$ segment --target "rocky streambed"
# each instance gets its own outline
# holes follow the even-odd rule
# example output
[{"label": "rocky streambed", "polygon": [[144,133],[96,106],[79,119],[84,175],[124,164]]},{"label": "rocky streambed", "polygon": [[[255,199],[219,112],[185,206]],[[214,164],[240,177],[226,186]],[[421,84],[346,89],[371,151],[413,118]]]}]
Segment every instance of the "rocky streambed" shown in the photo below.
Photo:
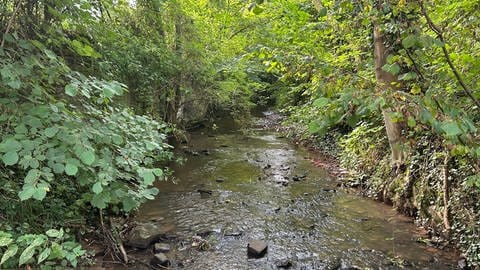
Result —
[{"label": "rocky streambed", "polygon": [[160,193],[156,199],[144,205],[137,216],[137,226],[132,232],[129,255],[144,261],[133,268],[172,269],[373,269],[452,269],[456,267],[453,254],[446,253],[420,243],[423,236],[408,218],[398,215],[390,207],[347,193],[336,187],[336,181],[327,172],[311,163],[315,158],[314,154],[294,145],[274,132],[259,128],[246,135],[234,130],[200,131],[192,134],[190,142],[180,150],[186,159],[185,163],[174,168],[174,181],[157,183]]}]

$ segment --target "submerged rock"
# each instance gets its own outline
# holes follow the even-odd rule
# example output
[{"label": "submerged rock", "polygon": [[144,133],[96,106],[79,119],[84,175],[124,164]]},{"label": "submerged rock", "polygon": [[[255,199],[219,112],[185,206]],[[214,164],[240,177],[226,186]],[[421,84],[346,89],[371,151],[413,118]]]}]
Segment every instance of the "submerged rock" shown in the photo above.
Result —
[{"label": "submerged rock", "polygon": [[159,254],[155,254],[153,258],[151,259],[150,264],[153,266],[159,266],[168,267],[170,264],[170,262],[167,256],[163,253],[157,253]]},{"label": "submerged rock", "polygon": [[126,242],[126,245],[137,248],[144,249],[148,248],[150,245],[159,240],[166,234],[165,230],[159,226],[153,223],[144,223],[140,224],[133,228]]},{"label": "submerged rock", "polygon": [[253,240],[249,242],[247,246],[247,252],[249,257],[257,258],[261,258],[262,257],[266,254],[268,247],[267,243],[263,241],[259,240]]}]

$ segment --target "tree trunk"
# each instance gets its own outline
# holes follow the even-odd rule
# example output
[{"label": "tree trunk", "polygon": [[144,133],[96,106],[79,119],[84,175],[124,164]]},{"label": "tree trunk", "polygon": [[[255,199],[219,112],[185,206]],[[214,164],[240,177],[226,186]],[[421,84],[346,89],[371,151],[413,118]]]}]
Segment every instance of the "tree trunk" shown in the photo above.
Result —
[{"label": "tree trunk", "polygon": [[[172,95],[169,102],[168,122],[175,124],[179,124],[179,113],[180,105],[182,98],[181,83],[182,77],[182,73],[179,71],[173,79],[173,88]],[[175,39],[174,50],[176,55],[178,59],[182,59],[183,51],[182,44],[181,40],[182,36],[181,16],[179,16],[178,21],[175,25]]]},{"label": "tree trunk", "polygon": [[[396,76],[383,70],[382,68],[387,62],[388,52],[385,43],[385,38],[377,22],[374,24],[374,48],[375,70],[376,79],[377,83],[376,87],[378,92],[388,100],[390,91],[398,89],[399,84]],[[391,115],[394,109],[386,108],[382,108],[382,112],[384,120],[387,135],[391,150],[391,160],[392,168],[397,169],[401,168],[405,161],[405,156],[404,141],[402,137],[402,127],[401,123],[392,120]],[[382,4],[379,4],[379,11]]]}]

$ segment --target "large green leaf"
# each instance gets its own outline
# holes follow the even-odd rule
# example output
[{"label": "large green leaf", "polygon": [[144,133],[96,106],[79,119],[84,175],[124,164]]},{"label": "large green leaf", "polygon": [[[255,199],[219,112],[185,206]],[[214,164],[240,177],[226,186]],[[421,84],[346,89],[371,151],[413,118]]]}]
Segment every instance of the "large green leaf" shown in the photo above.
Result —
[{"label": "large green leaf", "polygon": [[20,256],[18,265],[20,266],[26,263],[32,258],[35,253],[35,251],[36,245],[31,244],[31,245],[26,248],[21,254]]},{"label": "large green leaf", "polygon": [[50,127],[45,129],[44,134],[49,138],[51,138],[55,136],[59,129],[58,128],[58,127],[53,126],[55,127]]},{"label": "large green leaf", "polygon": [[12,235],[8,233],[1,231],[0,232],[0,247],[7,246],[11,243],[13,242]]},{"label": "large green leaf", "polygon": [[43,262],[43,261],[47,259],[51,252],[51,248],[47,248],[45,249],[39,254],[37,264],[39,264]]},{"label": "large green leaf", "polygon": [[62,238],[64,234],[64,233],[63,229],[58,230],[54,229],[51,229],[46,232],[47,237],[48,236],[54,238]]},{"label": "large green leaf", "polygon": [[315,107],[322,108],[329,104],[330,103],[330,99],[322,97],[323,98],[319,98],[314,101],[313,104]]},{"label": "large green leaf", "polygon": [[78,168],[76,164],[72,163],[67,163],[65,166],[65,173],[68,175],[73,176],[77,174],[78,170]]},{"label": "large green leaf", "polygon": [[95,160],[95,155],[93,151],[89,150],[84,150],[80,155],[80,160],[85,164],[89,166],[92,165]]},{"label": "large green leaf", "polygon": [[0,143],[0,152],[5,152],[3,153],[14,151],[18,151],[22,149],[22,144],[16,140],[12,138],[10,138],[5,140]]},{"label": "large green leaf", "polygon": [[3,255],[0,261],[0,266],[6,262],[9,259],[16,255],[18,251],[18,245],[14,244],[12,245],[10,245]]},{"label": "large green leaf", "polygon": [[444,132],[445,132],[447,136],[452,137],[456,136],[462,133],[462,131],[456,122],[446,122],[448,123],[443,123],[441,127]]},{"label": "large green leaf", "polygon": [[73,97],[77,95],[78,89],[77,85],[69,84],[65,86],[65,93],[68,95]]},{"label": "large green leaf", "polygon": [[24,201],[28,199],[32,198],[32,197],[36,191],[36,189],[35,187],[31,185],[28,185],[23,187],[22,191],[20,191],[18,195],[21,201]]},{"label": "large green leaf", "polygon": [[410,35],[408,36],[402,40],[402,43],[403,47],[407,49],[412,47],[416,44],[417,40],[417,36],[413,35]]},{"label": "large green leaf", "polygon": [[98,194],[102,192],[103,190],[102,184],[100,182],[96,182],[92,187],[92,191],[96,194]]},{"label": "large green leaf", "polygon": [[6,166],[9,166],[14,165],[18,162],[19,158],[18,153],[14,151],[9,151],[11,152],[8,152],[2,156],[2,160]]}]

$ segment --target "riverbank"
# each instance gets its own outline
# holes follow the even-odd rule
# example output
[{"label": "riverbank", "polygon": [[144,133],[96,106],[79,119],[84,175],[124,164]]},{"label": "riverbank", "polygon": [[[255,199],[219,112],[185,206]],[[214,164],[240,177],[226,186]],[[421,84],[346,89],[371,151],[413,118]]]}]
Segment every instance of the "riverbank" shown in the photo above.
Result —
[{"label": "riverbank", "polygon": [[[400,213],[413,218],[415,225],[423,229],[425,236],[418,240],[428,246],[460,254],[457,269],[468,269],[478,267],[478,244],[480,240],[477,233],[478,229],[479,206],[474,198],[478,198],[478,192],[464,184],[465,167],[452,157],[446,171],[444,161],[441,157],[443,153],[439,152],[435,141],[428,141],[421,146],[419,142],[411,148],[412,155],[407,161],[406,169],[402,171],[392,171],[389,161],[390,157],[387,141],[383,129],[378,129],[367,130],[363,125],[344,135],[337,132],[331,133],[320,139],[307,133],[302,127],[278,125],[276,128],[296,143],[305,146],[324,157],[319,163],[341,172],[339,179],[340,185],[357,194],[392,206]],[[449,177],[448,195],[448,210],[445,210],[445,188],[444,183],[445,177]]]}]

